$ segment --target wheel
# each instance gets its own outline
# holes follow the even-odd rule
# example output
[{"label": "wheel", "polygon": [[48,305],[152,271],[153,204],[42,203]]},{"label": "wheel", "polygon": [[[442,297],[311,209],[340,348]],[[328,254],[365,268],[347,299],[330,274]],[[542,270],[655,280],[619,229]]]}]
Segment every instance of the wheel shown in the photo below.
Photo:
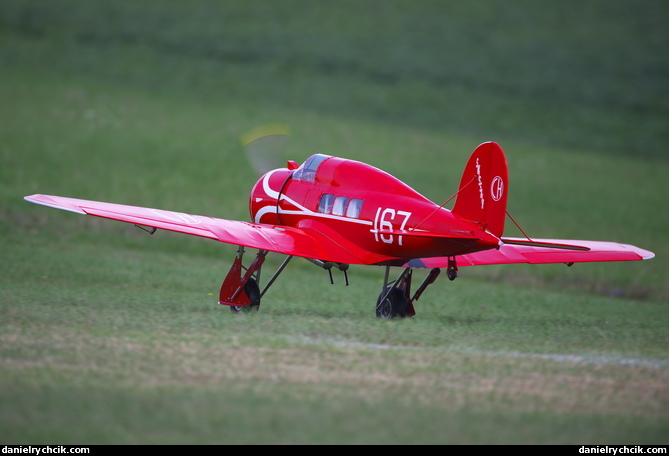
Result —
[{"label": "wheel", "polygon": [[250,300],[250,304],[246,306],[230,306],[231,311],[234,313],[255,311],[259,311],[260,301],[260,290],[258,285],[255,279],[251,278],[247,282],[244,287],[244,291]]},{"label": "wheel", "polygon": [[[377,300],[376,311],[376,316],[380,318],[387,319],[398,317],[405,318],[408,307],[408,302],[402,290],[397,287],[388,287],[385,292],[382,293]],[[384,298],[387,292],[387,296]]]}]

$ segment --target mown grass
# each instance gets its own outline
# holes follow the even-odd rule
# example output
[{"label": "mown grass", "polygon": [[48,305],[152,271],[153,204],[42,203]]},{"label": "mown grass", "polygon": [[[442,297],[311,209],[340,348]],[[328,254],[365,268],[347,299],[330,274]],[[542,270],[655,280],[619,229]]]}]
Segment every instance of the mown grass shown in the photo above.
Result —
[{"label": "mown grass", "polygon": [[[650,2],[643,9],[622,2],[588,3],[578,7],[521,3],[507,7],[484,1],[452,6],[442,2],[309,2],[118,2],[93,4],[64,2],[0,2],[0,158],[0,431],[6,443],[651,443],[666,444],[669,415],[667,332],[669,219],[660,209],[668,189],[666,152],[665,60],[656,58],[665,38],[665,4]],[[259,124],[278,121],[292,125],[287,157],[299,161],[316,152],[364,160],[391,172],[439,203],[452,195],[469,152],[482,140],[497,139],[508,153],[511,179],[509,211],[532,236],[602,239],[633,243],[656,252],[657,258],[643,263],[465,269],[457,281],[438,280],[417,303],[417,318],[380,322],[372,314],[382,275],[380,269],[352,267],[349,288],[338,274],[332,287],[324,271],[295,259],[263,300],[261,313],[235,316],[216,303],[218,287],[234,254],[234,248],[197,238],[161,232],[151,236],[125,224],[70,214],[24,203],[22,196],[40,192],[246,220],[248,191],[256,178],[243,156],[238,136]],[[267,268],[278,266],[280,258],[269,257]]]},{"label": "mown grass", "polygon": [[1,344],[3,397],[0,426],[10,441],[23,443],[431,443],[567,443],[582,443],[600,439],[610,443],[664,443],[667,419],[666,309],[661,304],[487,285],[475,279],[439,284],[419,304],[419,317],[404,321],[381,321],[374,318],[369,294],[378,286],[378,275],[356,274],[350,287],[328,285],[323,273],[297,264],[267,296],[261,313],[235,317],[209,294],[224,271],[217,260],[196,255],[152,252],[94,244],[36,242],[4,250],[14,254],[11,269],[3,271]]}]

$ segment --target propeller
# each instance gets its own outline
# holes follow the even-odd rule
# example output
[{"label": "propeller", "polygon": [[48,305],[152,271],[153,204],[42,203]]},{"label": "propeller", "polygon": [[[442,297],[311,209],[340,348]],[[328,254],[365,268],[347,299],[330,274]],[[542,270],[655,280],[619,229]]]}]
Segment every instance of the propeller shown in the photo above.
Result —
[{"label": "propeller", "polygon": [[284,150],[287,143],[290,130],[290,125],[283,123],[273,123],[259,126],[247,132],[240,137],[240,140],[245,152],[246,157],[252,167],[259,175],[263,175],[268,172],[274,169],[285,167],[286,161],[283,155]]}]

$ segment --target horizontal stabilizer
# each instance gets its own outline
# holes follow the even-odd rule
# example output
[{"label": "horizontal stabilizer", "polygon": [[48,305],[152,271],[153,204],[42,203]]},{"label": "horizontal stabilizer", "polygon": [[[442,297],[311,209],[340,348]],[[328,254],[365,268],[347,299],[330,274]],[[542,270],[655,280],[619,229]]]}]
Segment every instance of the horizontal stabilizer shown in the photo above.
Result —
[{"label": "horizontal stabilizer", "polygon": [[[504,244],[497,249],[490,249],[462,255],[456,257],[458,267],[463,266],[524,263],[532,264],[597,262],[618,261],[635,261],[651,259],[655,256],[653,252],[632,245],[612,242],[559,239],[537,239],[532,241],[524,239],[503,238]],[[405,265],[422,268],[436,268],[447,267],[450,261],[448,257],[427,258],[415,259]]]},{"label": "horizontal stabilizer", "polygon": [[505,244],[517,245],[534,247],[553,248],[568,250],[585,251],[591,250],[589,247],[577,245],[545,241],[546,240],[538,241],[525,238],[501,238],[501,241]]}]

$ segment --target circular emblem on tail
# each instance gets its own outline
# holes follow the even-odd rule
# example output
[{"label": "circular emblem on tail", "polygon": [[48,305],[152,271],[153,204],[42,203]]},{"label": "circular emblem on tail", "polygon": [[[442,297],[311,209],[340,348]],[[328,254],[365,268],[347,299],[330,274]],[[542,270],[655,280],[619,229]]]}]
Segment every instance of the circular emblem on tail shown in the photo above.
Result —
[{"label": "circular emblem on tail", "polygon": [[502,197],[504,193],[504,181],[500,176],[496,176],[492,181],[491,186],[491,196],[494,201],[499,201]]}]

